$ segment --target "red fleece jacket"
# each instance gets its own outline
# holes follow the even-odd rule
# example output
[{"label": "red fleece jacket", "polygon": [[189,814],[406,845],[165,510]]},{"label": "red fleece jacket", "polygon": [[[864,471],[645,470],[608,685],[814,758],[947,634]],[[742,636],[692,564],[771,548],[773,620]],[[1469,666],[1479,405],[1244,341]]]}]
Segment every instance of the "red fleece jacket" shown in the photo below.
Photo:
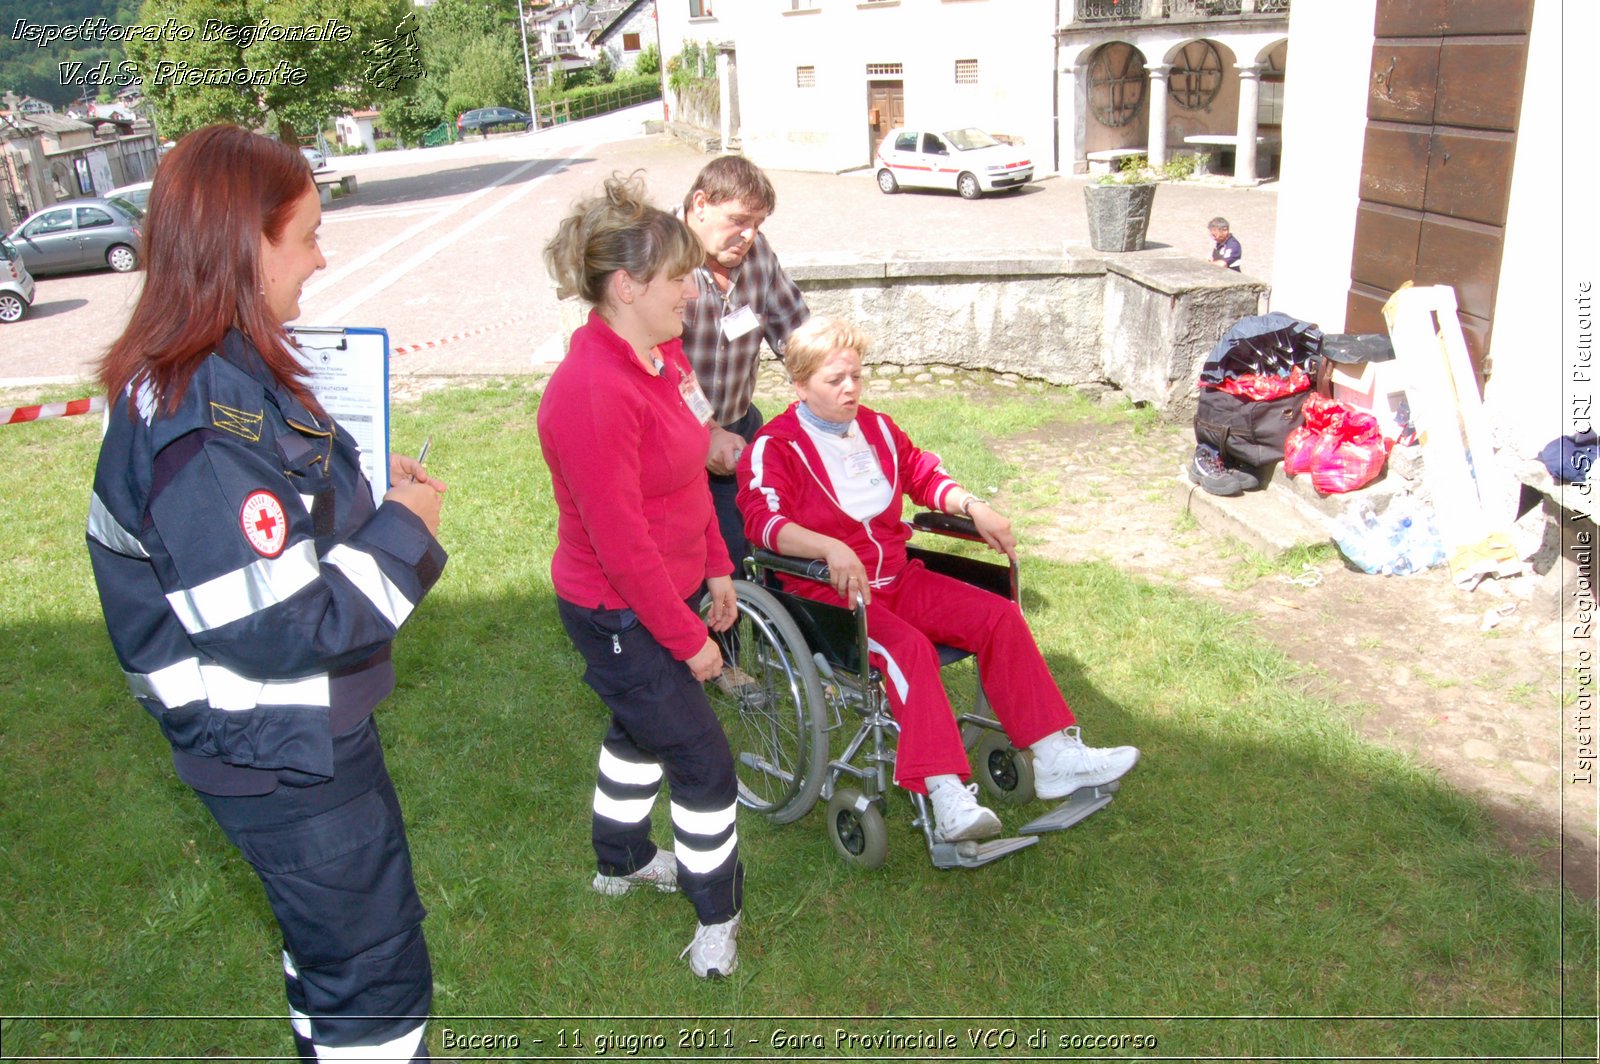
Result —
[{"label": "red fleece jacket", "polygon": [[551,474],[558,511],[558,543],[550,569],[558,596],[590,609],[632,608],[651,635],[679,660],[688,660],[704,646],[708,628],[685,602],[708,577],[729,575],[733,568],[716,522],[705,471],[710,432],[692,415],[679,389],[693,374],[676,338],[659,348],[663,370],[654,376],[637,361],[630,345],[592,312],[587,324],[574,333],[569,352],[551,378],[538,408],[537,422],[541,448]]},{"label": "red fleece jacket", "polygon": [[874,587],[890,583],[907,564],[905,546],[912,533],[901,517],[905,493],[919,506],[942,510],[956,482],[943,471],[938,455],[918,449],[891,418],[861,405],[855,423],[891,481],[892,501],[882,512],[862,522],[851,517],[838,506],[837,493],[817,450],[792,407],[765,425],[740,458],[738,504],[745,521],[746,537],[753,543],[777,552],[778,532],[789,522],[847,543],[861,560]]}]

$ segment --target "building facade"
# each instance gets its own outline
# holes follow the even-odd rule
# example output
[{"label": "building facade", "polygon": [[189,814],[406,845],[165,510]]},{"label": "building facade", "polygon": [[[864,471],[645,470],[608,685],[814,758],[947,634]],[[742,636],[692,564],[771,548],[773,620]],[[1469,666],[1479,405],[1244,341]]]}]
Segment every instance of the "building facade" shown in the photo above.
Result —
[{"label": "building facade", "polygon": [[[1255,125],[1274,161],[1287,49],[1287,0],[746,0],[658,0],[662,56],[667,63],[689,45],[716,48],[720,111],[716,118],[722,140],[765,166],[835,172],[868,165],[881,136],[900,123],[948,128],[973,125],[1027,146],[1038,172],[1084,172],[1094,151],[1137,147],[1162,162],[1171,150],[1205,150],[1185,143],[1186,136],[1228,138]],[[674,112],[691,112],[690,101],[675,98],[668,72],[663,89]],[[1245,166],[1244,177],[1255,180],[1254,166]],[[1247,157],[1258,142],[1247,135]]]}]

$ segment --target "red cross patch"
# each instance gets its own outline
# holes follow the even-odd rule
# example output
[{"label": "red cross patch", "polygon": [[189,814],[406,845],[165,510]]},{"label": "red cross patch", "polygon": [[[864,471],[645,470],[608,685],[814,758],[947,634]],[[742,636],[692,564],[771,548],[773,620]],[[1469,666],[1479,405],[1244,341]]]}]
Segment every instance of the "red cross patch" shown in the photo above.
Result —
[{"label": "red cross patch", "polygon": [[240,516],[241,528],[250,545],[260,554],[269,558],[277,557],[286,547],[288,528],[288,520],[282,504],[270,491],[257,490],[247,497],[241,509]]}]

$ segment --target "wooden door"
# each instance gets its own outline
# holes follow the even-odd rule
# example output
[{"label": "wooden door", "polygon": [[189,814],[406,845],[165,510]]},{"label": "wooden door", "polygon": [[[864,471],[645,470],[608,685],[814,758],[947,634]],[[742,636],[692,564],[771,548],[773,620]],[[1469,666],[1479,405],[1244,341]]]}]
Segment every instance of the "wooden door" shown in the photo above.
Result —
[{"label": "wooden door", "polygon": [[872,81],[868,83],[868,130],[869,134],[868,157],[870,164],[884,136],[892,129],[904,124],[904,80]]},{"label": "wooden door", "polygon": [[1454,288],[1471,358],[1481,381],[1500,269],[1517,122],[1521,107],[1532,0],[1379,0],[1369,83],[1368,119],[1346,324],[1350,332],[1385,332],[1380,309],[1395,289],[1408,280],[1420,285],[1448,284]]}]

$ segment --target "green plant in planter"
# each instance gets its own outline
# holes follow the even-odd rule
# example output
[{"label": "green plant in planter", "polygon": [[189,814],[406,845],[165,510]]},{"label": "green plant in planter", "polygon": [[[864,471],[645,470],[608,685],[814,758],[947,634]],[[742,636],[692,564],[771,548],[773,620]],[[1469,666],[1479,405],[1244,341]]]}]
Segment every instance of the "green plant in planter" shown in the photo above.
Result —
[{"label": "green plant in planter", "polygon": [[1097,251],[1123,252],[1140,250],[1144,247],[1158,176],[1149,166],[1145,155],[1124,158],[1117,173],[1105,175],[1084,187],[1086,210],[1091,246]]},{"label": "green plant in planter", "polygon": [[1142,154],[1123,158],[1116,173],[1108,173],[1097,178],[1095,183],[1102,185],[1140,185],[1151,184],[1158,180],[1160,175],[1150,167],[1147,157]]}]

